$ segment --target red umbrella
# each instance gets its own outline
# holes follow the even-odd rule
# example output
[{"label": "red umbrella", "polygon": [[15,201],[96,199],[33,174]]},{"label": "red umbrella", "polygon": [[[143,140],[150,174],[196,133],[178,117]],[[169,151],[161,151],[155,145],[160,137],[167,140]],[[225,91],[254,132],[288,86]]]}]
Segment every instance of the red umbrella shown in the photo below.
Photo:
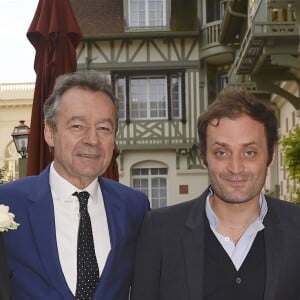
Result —
[{"label": "red umbrella", "polygon": [[27,37],[34,47],[36,51],[34,66],[36,74],[36,81],[33,102],[31,120],[31,130],[28,147],[27,175],[34,175],[39,174],[52,159],[47,145],[44,140],[43,131],[44,126],[43,105],[44,101],[52,91],[56,77],[62,74],[76,71],[77,62],[76,59],[76,49],[82,36],[80,28],[75,17],[69,0],[39,0],[37,8],[34,17],[27,33]]},{"label": "red umbrella", "polygon": [[[44,139],[43,131],[44,125],[43,105],[53,88],[55,80],[59,75],[76,71],[77,64],[76,53],[76,49],[82,36],[81,30],[77,22],[71,5],[69,0],[39,0],[38,6],[31,24],[27,33],[27,37],[34,47],[36,51],[34,66],[36,74],[36,79],[30,127],[31,127],[28,148],[27,175],[35,175],[40,173],[53,158]],[[111,163],[107,170],[103,175],[114,180],[119,181],[118,167],[116,158],[119,152],[116,145]]]}]

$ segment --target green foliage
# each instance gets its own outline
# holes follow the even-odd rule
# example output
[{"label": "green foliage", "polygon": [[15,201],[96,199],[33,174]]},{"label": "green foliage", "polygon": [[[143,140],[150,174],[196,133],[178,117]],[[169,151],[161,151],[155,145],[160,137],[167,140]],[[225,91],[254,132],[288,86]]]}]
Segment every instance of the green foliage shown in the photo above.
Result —
[{"label": "green foliage", "polygon": [[291,193],[292,197],[292,201],[296,202],[296,203],[300,204],[300,127],[298,124],[294,129],[290,131],[288,135],[284,137],[281,143],[283,147],[284,159],[285,166],[288,173],[288,177],[293,181],[293,184],[288,188]]}]

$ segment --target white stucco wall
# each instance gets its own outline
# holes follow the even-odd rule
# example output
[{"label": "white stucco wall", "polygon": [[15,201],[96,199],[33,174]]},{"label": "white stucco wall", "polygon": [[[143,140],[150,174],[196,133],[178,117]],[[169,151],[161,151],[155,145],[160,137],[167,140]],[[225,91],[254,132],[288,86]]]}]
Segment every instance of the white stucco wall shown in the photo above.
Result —
[{"label": "white stucco wall", "polygon": [[[158,165],[167,167],[168,171],[168,205],[171,205],[192,199],[200,195],[208,185],[207,172],[204,170],[186,169],[176,170],[176,156],[174,152],[168,151],[131,151],[125,153],[123,157],[123,169],[120,173],[120,182],[126,185],[131,185],[130,178],[131,170],[136,164],[140,164],[139,167],[143,166],[148,167],[150,162],[152,167]],[[188,185],[188,194],[179,195],[179,185]],[[120,159],[119,161],[119,167],[120,165]]]}]

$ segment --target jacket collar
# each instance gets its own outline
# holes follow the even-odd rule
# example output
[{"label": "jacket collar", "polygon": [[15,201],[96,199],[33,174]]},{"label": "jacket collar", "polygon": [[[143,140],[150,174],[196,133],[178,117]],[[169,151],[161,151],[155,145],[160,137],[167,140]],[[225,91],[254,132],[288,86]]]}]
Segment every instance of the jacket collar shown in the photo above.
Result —
[{"label": "jacket collar", "polygon": [[190,300],[196,300],[203,299],[203,281],[200,279],[204,276],[203,272],[204,250],[204,224],[206,216],[205,215],[205,200],[208,193],[207,189],[201,196],[195,199],[191,207],[190,214],[189,214],[185,223],[185,232],[183,236],[183,242],[184,258],[186,266],[187,278],[188,286],[190,294]]}]

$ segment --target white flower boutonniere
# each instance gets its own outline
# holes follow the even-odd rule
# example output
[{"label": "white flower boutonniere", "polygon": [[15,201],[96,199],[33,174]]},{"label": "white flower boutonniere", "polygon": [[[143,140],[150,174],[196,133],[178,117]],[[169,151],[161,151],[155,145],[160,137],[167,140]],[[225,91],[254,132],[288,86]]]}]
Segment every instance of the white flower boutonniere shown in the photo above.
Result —
[{"label": "white flower boutonniere", "polygon": [[1,204],[0,205],[0,232],[2,232],[10,230],[10,229],[15,230],[20,225],[14,221],[15,216],[13,213],[9,212],[9,207],[5,205]]}]

